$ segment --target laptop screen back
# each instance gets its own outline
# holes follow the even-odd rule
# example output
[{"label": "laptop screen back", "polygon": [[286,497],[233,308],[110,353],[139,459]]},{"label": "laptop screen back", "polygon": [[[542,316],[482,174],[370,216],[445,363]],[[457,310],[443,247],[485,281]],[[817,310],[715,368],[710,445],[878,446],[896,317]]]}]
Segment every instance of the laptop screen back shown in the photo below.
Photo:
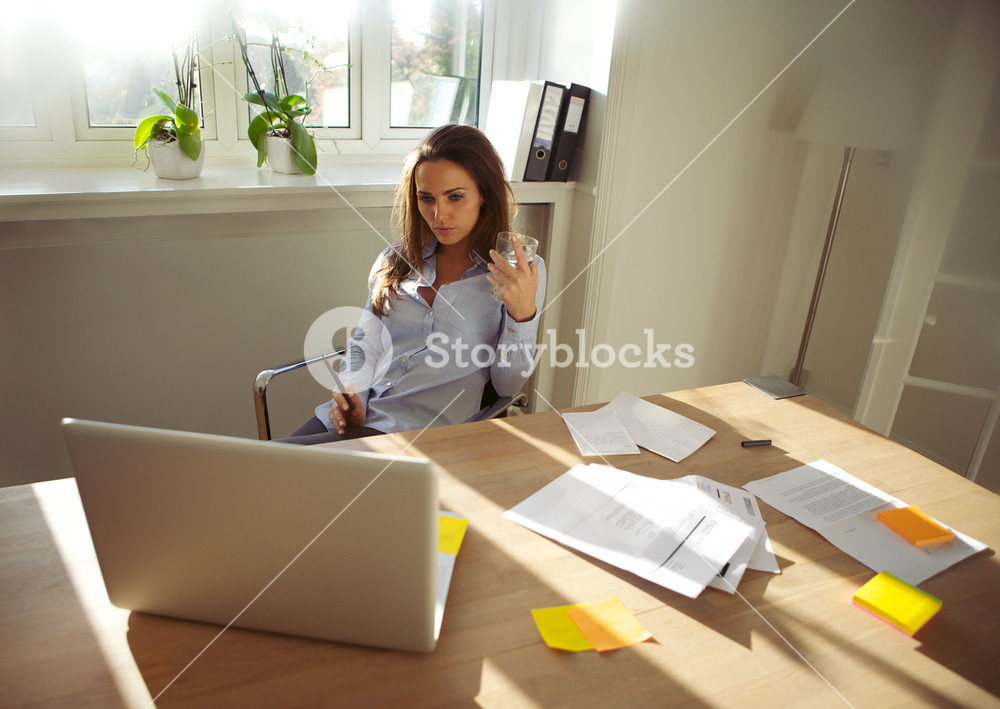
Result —
[{"label": "laptop screen back", "polygon": [[62,424],[85,512],[111,603],[122,608],[179,618],[343,642],[415,651],[434,649],[438,521],[437,468],[431,461],[66,419]]}]

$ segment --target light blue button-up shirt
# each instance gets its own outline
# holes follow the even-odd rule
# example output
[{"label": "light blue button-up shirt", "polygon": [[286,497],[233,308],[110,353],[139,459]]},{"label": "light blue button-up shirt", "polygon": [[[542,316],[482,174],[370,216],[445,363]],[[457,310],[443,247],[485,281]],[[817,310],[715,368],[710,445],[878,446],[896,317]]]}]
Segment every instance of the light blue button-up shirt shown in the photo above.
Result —
[{"label": "light blue button-up shirt", "polygon": [[[544,301],[546,274],[544,261],[536,255],[539,277],[535,318],[522,324],[512,320],[501,303],[492,297],[485,260],[473,253],[473,264],[458,281],[441,286],[431,307],[418,292],[418,287],[432,285],[436,277],[436,239],[425,247],[423,273],[413,273],[401,285],[401,296],[391,299],[387,314],[381,318],[373,313],[370,298],[340,368],[342,381],[353,384],[367,413],[365,425],[387,433],[462,422],[479,411],[483,389],[490,379],[500,397],[517,394],[531,372],[540,315]],[[332,431],[329,413],[333,400],[316,407],[315,415]],[[373,274],[388,253],[386,249],[373,266]]]}]

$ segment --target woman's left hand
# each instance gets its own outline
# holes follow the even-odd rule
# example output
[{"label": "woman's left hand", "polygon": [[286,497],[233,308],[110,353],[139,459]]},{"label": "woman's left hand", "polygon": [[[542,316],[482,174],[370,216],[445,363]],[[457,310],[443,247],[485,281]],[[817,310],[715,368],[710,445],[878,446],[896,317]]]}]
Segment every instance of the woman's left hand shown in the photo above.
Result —
[{"label": "woman's left hand", "polygon": [[493,263],[488,265],[490,273],[487,277],[492,286],[497,289],[510,316],[517,322],[524,322],[532,319],[536,313],[535,299],[539,283],[538,267],[535,262],[528,263],[521,242],[514,242],[514,248],[517,259],[517,266],[511,266],[494,248],[489,251]]}]

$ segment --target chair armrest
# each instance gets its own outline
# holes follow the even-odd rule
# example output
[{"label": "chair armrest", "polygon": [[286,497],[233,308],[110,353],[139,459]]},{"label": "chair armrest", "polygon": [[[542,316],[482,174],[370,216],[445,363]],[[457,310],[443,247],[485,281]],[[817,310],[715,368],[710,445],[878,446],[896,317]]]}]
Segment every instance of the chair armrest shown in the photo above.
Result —
[{"label": "chair armrest", "polygon": [[[267,390],[270,383],[277,376],[306,367],[311,364],[333,357],[344,356],[346,349],[338,349],[312,358],[293,361],[278,367],[263,370],[257,376],[254,383],[254,399],[258,439],[263,440],[271,440],[271,434],[267,398]],[[468,422],[487,420],[501,415],[512,407],[526,407],[528,402],[526,393],[520,392],[513,396],[499,398],[490,406],[481,410],[466,420]]]},{"label": "chair armrest", "polygon": [[254,399],[258,438],[262,440],[271,440],[271,435],[266,393],[272,379],[282,374],[296,370],[331,357],[341,356],[345,353],[346,349],[340,349],[307,359],[298,360],[270,369],[265,369],[258,374],[254,383]]}]

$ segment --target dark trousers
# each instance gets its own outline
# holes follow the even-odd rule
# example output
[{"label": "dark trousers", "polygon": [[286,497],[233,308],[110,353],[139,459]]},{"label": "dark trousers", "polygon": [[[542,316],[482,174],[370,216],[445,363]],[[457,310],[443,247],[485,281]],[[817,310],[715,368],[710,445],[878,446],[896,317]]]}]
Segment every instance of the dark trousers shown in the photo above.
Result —
[{"label": "dark trousers", "polygon": [[350,426],[346,428],[344,433],[340,434],[327,428],[319,418],[314,416],[304,424],[289,437],[274,440],[280,442],[304,445],[309,445],[347,440],[382,434],[383,432],[373,428]]}]

